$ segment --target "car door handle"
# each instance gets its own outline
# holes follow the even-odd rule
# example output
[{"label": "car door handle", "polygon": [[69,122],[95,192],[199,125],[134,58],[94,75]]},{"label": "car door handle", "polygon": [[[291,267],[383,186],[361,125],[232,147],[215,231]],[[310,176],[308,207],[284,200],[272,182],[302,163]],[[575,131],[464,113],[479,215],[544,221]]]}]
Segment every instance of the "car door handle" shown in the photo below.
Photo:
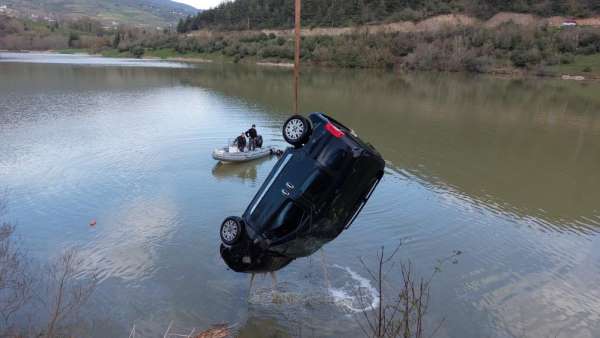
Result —
[{"label": "car door handle", "polygon": [[295,188],[294,185],[289,182],[287,182],[286,185],[287,188],[291,190],[293,190]]},{"label": "car door handle", "polygon": [[281,190],[281,191],[284,196],[289,196],[290,194],[289,192],[284,189]]}]

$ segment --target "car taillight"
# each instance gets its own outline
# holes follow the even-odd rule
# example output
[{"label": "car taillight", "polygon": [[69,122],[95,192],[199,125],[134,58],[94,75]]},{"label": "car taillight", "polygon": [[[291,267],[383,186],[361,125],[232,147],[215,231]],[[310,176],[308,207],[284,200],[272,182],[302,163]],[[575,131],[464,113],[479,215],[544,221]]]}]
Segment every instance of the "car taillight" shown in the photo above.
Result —
[{"label": "car taillight", "polygon": [[329,122],[325,125],[325,129],[332,135],[337,138],[340,138],[344,136],[345,135],[344,132],[339,129],[333,124],[330,122]]}]

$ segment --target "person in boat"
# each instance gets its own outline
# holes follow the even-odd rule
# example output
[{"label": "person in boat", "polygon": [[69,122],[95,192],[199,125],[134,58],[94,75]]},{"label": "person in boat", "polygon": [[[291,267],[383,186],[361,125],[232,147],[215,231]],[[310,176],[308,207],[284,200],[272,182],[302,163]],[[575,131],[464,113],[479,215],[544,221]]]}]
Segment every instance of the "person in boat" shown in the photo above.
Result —
[{"label": "person in boat", "polygon": [[243,133],[235,139],[234,144],[235,145],[237,146],[240,152],[243,152],[246,145],[246,141],[245,134]]},{"label": "person in boat", "polygon": [[257,133],[255,125],[253,124],[251,128],[245,132],[245,134],[249,139],[248,147],[249,151],[255,150],[256,149]]}]

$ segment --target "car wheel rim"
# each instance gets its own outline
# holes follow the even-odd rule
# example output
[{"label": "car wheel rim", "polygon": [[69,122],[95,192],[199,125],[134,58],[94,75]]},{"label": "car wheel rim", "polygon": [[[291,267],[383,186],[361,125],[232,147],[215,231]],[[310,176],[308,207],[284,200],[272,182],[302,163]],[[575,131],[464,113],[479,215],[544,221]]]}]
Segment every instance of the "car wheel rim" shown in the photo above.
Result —
[{"label": "car wheel rim", "polygon": [[287,137],[291,140],[295,141],[299,139],[302,135],[304,131],[304,124],[301,120],[297,119],[292,119],[286,124],[285,131]]},{"label": "car wheel rim", "polygon": [[236,222],[232,220],[229,220],[225,222],[225,223],[222,230],[222,235],[224,239],[228,242],[232,241],[237,237],[239,230],[238,226]]}]

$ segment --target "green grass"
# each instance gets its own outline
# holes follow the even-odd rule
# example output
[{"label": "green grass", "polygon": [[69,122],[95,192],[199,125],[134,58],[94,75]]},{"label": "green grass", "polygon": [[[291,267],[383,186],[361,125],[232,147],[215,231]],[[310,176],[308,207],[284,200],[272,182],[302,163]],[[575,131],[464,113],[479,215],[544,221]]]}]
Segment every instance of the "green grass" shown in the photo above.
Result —
[{"label": "green grass", "polygon": [[151,50],[149,49],[145,51],[144,57],[148,57],[166,59],[172,58],[195,59],[200,59],[218,61],[231,61],[234,59],[223,55],[219,52],[213,53],[202,53],[194,52],[178,53],[175,49],[171,48],[165,48],[161,49]]},{"label": "green grass", "polygon": [[[173,58],[190,59],[190,60],[199,59],[226,62],[232,62],[233,58],[222,55],[220,52],[212,53],[200,53],[194,52],[180,53],[172,48],[166,48],[160,49],[153,50],[149,49],[145,50],[143,57],[148,58],[173,59]],[[128,58],[133,57],[129,51],[119,52],[116,48],[102,51],[101,55],[105,57],[124,58]]]},{"label": "green grass", "polygon": [[147,50],[146,49],[144,56],[149,57],[155,57],[163,59],[171,58],[176,57],[181,57],[182,54],[180,54],[172,48],[163,48],[165,49]]},{"label": "green grass", "polygon": [[101,53],[101,55],[105,57],[124,58],[132,57],[132,56],[128,51],[124,52],[120,52],[116,49],[109,49],[111,50],[106,50]]},{"label": "green grass", "polygon": [[65,49],[57,50],[58,53],[63,54],[80,54],[84,53],[85,54],[89,53],[89,50],[80,48],[67,48],[69,49]]},{"label": "green grass", "polygon": [[600,54],[595,54],[593,55],[585,55],[575,56],[573,63],[567,64],[561,64],[549,67],[549,70],[561,74],[567,74],[574,75],[572,74],[583,75],[600,75]]}]

